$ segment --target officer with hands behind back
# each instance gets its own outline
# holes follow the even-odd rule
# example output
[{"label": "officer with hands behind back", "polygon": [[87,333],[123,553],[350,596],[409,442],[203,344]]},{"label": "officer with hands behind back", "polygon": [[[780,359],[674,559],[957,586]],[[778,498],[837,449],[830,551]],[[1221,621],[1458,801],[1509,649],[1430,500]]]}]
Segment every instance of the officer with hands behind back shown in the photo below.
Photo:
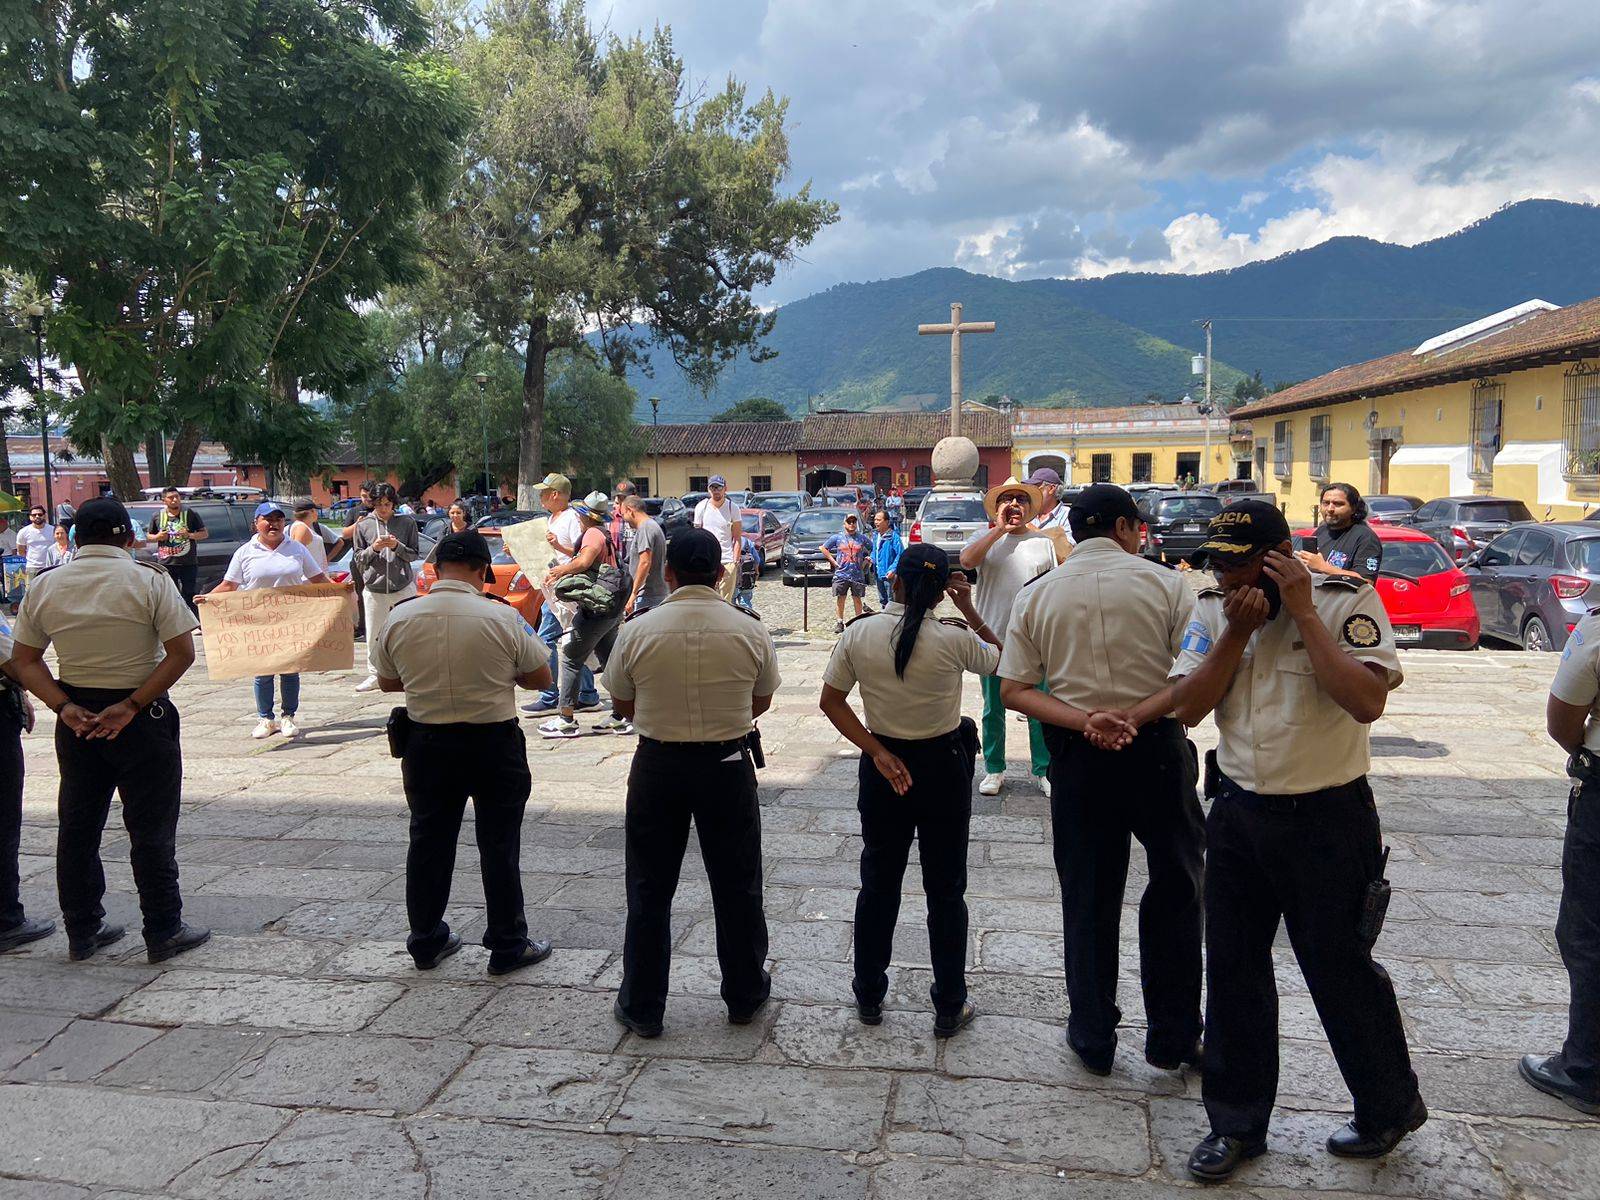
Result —
[{"label": "officer with hands behind back", "polygon": [[760,824],[755,767],[760,760],[753,719],[768,709],[780,680],[773,641],[754,613],[726,602],[715,589],[726,569],[717,537],[706,529],[679,530],[667,543],[665,575],[671,593],[659,604],[624,624],[605,668],[605,683],[618,715],[632,720],[640,738],[628,779],[625,820],[627,915],[621,987],[613,1011],[617,1020],[641,1038],[654,1038],[662,1033],[671,953],[671,910],[692,819],[698,831],[714,912],[722,994],[731,1024],[749,1024],[770,996],[771,980],[763,965],[769,948],[763,905]]},{"label": "officer with hands behind back", "polygon": [[[193,663],[195,618],[165,568],[134,560],[130,553],[133,523],[121,502],[103,497],[85,502],[77,516],[78,553],[72,561],[40,573],[30,587],[13,631],[15,677],[58,716],[54,737],[59,766],[58,892],[72,960],[82,960],[124,937],[124,928],[103,921],[105,882],[99,849],[113,791],[119,792],[130,843],[130,863],[140,898],[148,960],[159,963],[207,941],[209,930],[184,925],[175,847],[182,778],[178,713],[167,692]],[[46,646],[57,649],[59,683],[42,660]]]},{"label": "officer with hands behind back", "polygon": [[523,619],[509,604],[481,591],[492,554],[483,535],[471,529],[447,534],[436,546],[437,581],[427,595],[398,602],[374,639],[371,656],[381,691],[406,693],[401,739],[404,788],[411,814],[406,883],[410,951],[418,968],[427,971],[461,948],[461,939],[443,919],[451,887],[458,837],[468,796],[472,798],[487,914],[483,945],[490,951],[488,973],[499,976],[539,962],[551,954],[551,943],[528,938],[520,873],[521,825],[531,786],[524,736],[518,722],[514,687],[542,690],[551,683],[545,648],[527,632]]},{"label": "officer with hands behind back", "polygon": [[1277,1008],[1272,945],[1281,919],[1353,1101],[1356,1118],[1326,1141],[1329,1152],[1345,1157],[1379,1158],[1428,1119],[1411,1064],[1392,981],[1370,954],[1383,909],[1368,902],[1386,890],[1379,819],[1368,782],[1369,727],[1384,711],[1388,692],[1402,681],[1389,622],[1375,589],[1356,579],[1313,575],[1292,553],[1289,526],[1276,506],[1241,500],[1213,518],[1199,555],[1212,567],[1219,586],[1202,591],[1173,668],[1175,714],[1191,727],[1214,709],[1220,742],[1205,791],[1214,800],[1207,824],[1205,903],[1207,1006],[1202,1092],[1212,1131],[1190,1154],[1189,1171],[1204,1182],[1227,1178],[1243,1161],[1263,1153],[1278,1077]]}]

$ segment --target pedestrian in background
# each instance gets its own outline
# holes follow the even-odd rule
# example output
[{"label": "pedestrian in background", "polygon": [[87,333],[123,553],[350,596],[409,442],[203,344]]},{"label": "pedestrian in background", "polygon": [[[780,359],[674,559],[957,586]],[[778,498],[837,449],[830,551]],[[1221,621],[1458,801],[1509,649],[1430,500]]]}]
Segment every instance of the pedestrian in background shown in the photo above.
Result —
[{"label": "pedestrian in background", "polygon": [[306,547],[319,569],[326,573],[328,564],[328,549],[336,540],[320,524],[318,507],[311,497],[302,497],[293,502],[294,521],[288,528],[288,538]]},{"label": "pedestrian in background", "polygon": [[373,507],[371,514],[358,521],[352,535],[353,568],[363,579],[363,602],[367,640],[368,674],[357,686],[358,693],[377,689],[377,677],[371,665],[371,646],[393,606],[417,595],[414,571],[411,564],[420,558],[419,532],[414,517],[396,512],[398,498],[395,488],[387,483],[380,483],[372,491]]},{"label": "pedestrian in background", "polygon": [[648,514],[643,499],[636,495],[630,495],[621,507],[624,518],[631,528],[630,557],[623,572],[630,582],[630,594],[624,606],[625,618],[648,611],[664,600],[669,593],[665,580],[666,550],[666,537],[659,523]]},{"label": "pedestrian in background", "polygon": [[203,520],[193,509],[184,506],[182,493],[173,485],[163,490],[163,509],[158,513],[150,531],[149,539],[155,543],[158,560],[172,576],[185,602],[194,612],[198,564],[198,543],[210,537]]},{"label": "pedestrian in background", "polygon": [[45,565],[46,569],[59,566],[71,560],[75,554],[75,548],[71,545],[70,530],[59,524],[54,527],[54,543],[46,553]]},{"label": "pedestrian in background", "polygon": [[26,558],[25,568],[28,581],[33,580],[47,565],[47,553],[55,541],[54,528],[46,522],[46,509],[41,505],[34,505],[28,513],[28,524],[17,533],[17,552]]},{"label": "pedestrian in background", "polygon": [[833,570],[831,590],[835,600],[837,617],[835,632],[843,632],[845,599],[849,595],[854,605],[854,616],[862,616],[865,591],[865,572],[871,556],[871,541],[859,531],[859,520],[857,512],[851,511],[844,515],[841,532],[828,538],[820,548]]},{"label": "pedestrian in background", "polygon": [[719,576],[718,589],[724,599],[731,600],[737,585],[739,561],[742,551],[743,530],[741,513],[738,505],[726,494],[727,482],[723,475],[714,475],[708,481],[709,495],[695,506],[692,523],[695,527],[705,529],[716,537],[721,548],[722,561],[725,571]]},{"label": "pedestrian in background", "polygon": [[1382,542],[1367,523],[1368,509],[1359,491],[1351,483],[1328,483],[1322,490],[1319,500],[1319,513],[1322,519],[1315,532],[1317,550],[1301,550],[1296,555],[1313,571],[1328,575],[1342,575],[1357,581],[1375,582],[1380,568],[1383,554]]},{"label": "pedestrian in background", "polygon": [[749,534],[742,536],[742,551],[739,561],[739,579],[733,598],[733,603],[749,610],[754,610],[753,601],[754,590],[759,579],[761,560],[758,546]]},{"label": "pedestrian in background", "polygon": [[879,510],[874,517],[875,529],[872,540],[872,563],[881,608],[890,603],[892,596],[892,584],[895,570],[904,548],[893,521],[887,510]]},{"label": "pedestrian in background", "polygon": [[[558,713],[537,727],[545,738],[573,738],[582,734],[576,716],[582,674],[591,655],[595,655],[603,668],[609,658],[623,614],[620,605],[615,612],[603,615],[586,612],[581,606],[576,606],[572,624],[560,647]],[[602,492],[593,492],[571,508],[583,525],[573,556],[565,563],[552,568],[545,578],[548,586],[567,576],[598,571],[601,566],[616,567],[615,552],[605,528],[610,516],[611,501]],[[614,710],[610,715],[595,726],[598,732],[632,733],[632,725]]]},{"label": "pedestrian in background", "polygon": [[[552,556],[549,564],[552,569],[569,563],[583,534],[582,520],[574,510],[571,499],[572,482],[561,473],[551,472],[538,484],[539,503],[549,514],[546,537]],[[574,622],[575,606],[554,596],[553,581],[547,573],[543,581],[541,614],[537,634],[548,650],[552,678],[560,679],[560,644]],[[574,712],[597,711],[601,705],[591,669],[584,665],[580,671]],[[559,708],[558,688],[552,686],[520,711],[530,715],[542,715],[557,712]]]}]

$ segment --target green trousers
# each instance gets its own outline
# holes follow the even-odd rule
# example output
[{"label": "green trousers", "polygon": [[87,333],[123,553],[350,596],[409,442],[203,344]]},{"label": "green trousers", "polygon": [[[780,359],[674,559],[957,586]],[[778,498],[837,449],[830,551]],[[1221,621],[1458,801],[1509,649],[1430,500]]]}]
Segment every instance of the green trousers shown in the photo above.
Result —
[{"label": "green trousers", "polygon": [[[983,755],[985,772],[989,774],[1003,774],[1006,768],[1005,745],[1006,722],[1011,714],[1001,702],[1001,679],[996,676],[982,676],[980,680],[983,698],[983,710],[981,728]],[[1028,726],[1032,775],[1041,777],[1047,774],[1050,760],[1039,722],[1029,717]],[[1041,690],[1048,691],[1047,687],[1041,686]]]}]

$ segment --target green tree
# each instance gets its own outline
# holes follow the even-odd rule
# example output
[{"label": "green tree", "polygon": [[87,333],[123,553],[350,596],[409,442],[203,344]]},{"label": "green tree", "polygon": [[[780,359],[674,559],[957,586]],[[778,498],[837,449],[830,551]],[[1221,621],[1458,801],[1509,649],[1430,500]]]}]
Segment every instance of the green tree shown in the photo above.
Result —
[{"label": "green tree", "polygon": [[124,493],[138,486],[131,447],[160,429],[176,430],[169,477],[182,482],[204,432],[273,467],[303,469],[314,462],[331,433],[299,399],[303,388],[337,393],[370,370],[358,307],[410,272],[418,247],[414,217],[425,201],[442,199],[469,113],[450,65],[427,49],[427,26],[410,0],[0,0],[0,263],[30,276],[58,302],[49,322],[50,349],[75,368],[81,388],[70,415],[73,442],[102,452],[114,487]]},{"label": "green tree", "polygon": [[737,422],[771,422],[792,420],[791,414],[780,404],[766,397],[754,396],[743,400],[709,419],[714,423]]},{"label": "green tree", "polygon": [[590,29],[581,0],[491,0],[482,10],[447,13],[437,36],[450,46],[480,113],[449,206],[426,226],[430,248],[460,302],[497,342],[521,350],[524,367],[518,475],[518,503],[531,505],[544,462],[548,359],[589,339],[612,371],[621,375],[647,345],[662,345],[693,379],[707,382],[738,351],[759,347],[775,321],[750,296],[837,214],[836,205],[810,198],[808,184],[789,196],[779,191],[790,165],[784,102],[768,93],[752,104],[737,80],[704,99],[688,93],[684,63],[674,54],[669,33],[602,40]]},{"label": "green tree", "polygon": [[1268,394],[1268,390],[1262,379],[1262,372],[1258,369],[1251,376],[1241,379],[1236,382],[1232,393],[1235,404],[1240,404],[1259,399]]}]

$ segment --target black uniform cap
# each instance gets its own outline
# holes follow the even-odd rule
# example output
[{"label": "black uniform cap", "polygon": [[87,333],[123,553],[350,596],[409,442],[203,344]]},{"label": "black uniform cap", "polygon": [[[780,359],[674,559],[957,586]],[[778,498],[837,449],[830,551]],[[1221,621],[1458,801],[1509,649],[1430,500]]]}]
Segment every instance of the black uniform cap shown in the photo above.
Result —
[{"label": "black uniform cap", "polygon": [[1069,523],[1075,540],[1112,532],[1118,518],[1126,518],[1136,524],[1140,519],[1138,508],[1131,495],[1121,487],[1106,482],[1088,486],[1072,500],[1068,512]]},{"label": "black uniform cap", "polygon": [[678,531],[667,541],[666,562],[677,573],[698,576],[714,575],[721,564],[721,546],[716,536],[707,530],[699,528],[686,528]]},{"label": "black uniform cap", "polygon": [[493,561],[493,554],[485,537],[478,531],[469,529],[447,534],[438,542],[435,553],[435,561],[439,563],[459,562],[489,564]]},{"label": "black uniform cap", "polygon": [[75,522],[79,538],[100,539],[125,535],[131,530],[132,524],[128,511],[120,501],[103,497],[85,501],[79,508]]},{"label": "black uniform cap", "polygon": [[909,585],[917,578],[926,573],[934,574],[941,585],[948,581],[950,570],[949,556],[943,548],[923,542],[910,544],[902,553],[895,568],[895,574]]},{"label": "black uniform cap", "polygon": [[1258,552],[1279,546],[1291,538],[1288,522],[1282,512],[1273,504],[1256,500],[1242,500],[1229,505],[1209,521],[1207,540],[1194,552],[1193,561],[1200,566],[1215,559],[1223,566],[1241,563]]}]

